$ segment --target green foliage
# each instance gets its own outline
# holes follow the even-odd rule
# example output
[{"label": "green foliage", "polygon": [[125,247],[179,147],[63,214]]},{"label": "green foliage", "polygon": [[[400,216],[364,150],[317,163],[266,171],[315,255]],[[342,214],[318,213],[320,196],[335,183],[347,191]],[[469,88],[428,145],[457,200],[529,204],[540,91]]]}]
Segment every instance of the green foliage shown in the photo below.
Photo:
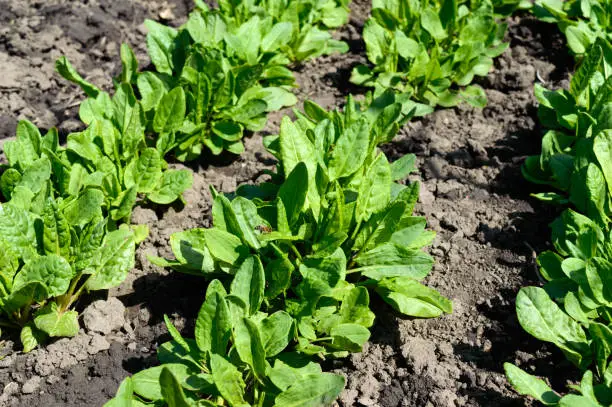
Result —
[{"label": "green foliage", "polygon": [[[498,21],[494,5],[490,0],[468,1],[456,0],[398,1],[374,0],[372,16],[366,23],[363,32],[368,58],[373,67],[362,65],[354,68],[351,79],[353,83],[374,88],[376,96],[386,89],[393,89],[421,103],[418,115],[429,113],[437,105],[447,107],[456,105],[463,101],[478,107],[486,106],[486,96],[482,88],[471,84],[476,76],[486,76],[492,66],[494,58],[504,52],[509,44],[502,42],[507,25]],[[511,12],[518,4],[513,2],[498,4],[497,11]]]},{"label": "green foliage", "polygon": [[[150,135],[155,141],[155,147],[162,158],[171,151],[179,161],[189,161],[198,158],[206,146],[216,156],[225,150],[238,155],[245,150],[241,140],[245,131],[260,131],[265,126],[268,113],[295,104],[297,100],[290,90],[294,83],[293,73],[286,67],[291,63],[335,52],[344,52],[349,48],[345,43],[334,40],[328,30],[346,24],[349,9],[347,0],[307,1],[252,1],[241,2],[221,1],[218,9],[212,10],[199,1],[185,24],[177,29],[149,20],[145,22],[149,32],[147,36],[147,49],[155,70],[138,72],[138,62],[130,48],[124,44],[121,49],[123,71],[115,81],[116,91],[129,100],[123,102],[138,106],[137,119],[132,121],[130,129]],[[109,96],[82,78],[63,57],[57,64],[57,71],[67,79],[79,85],[89,98],[83,105],[81,116],[86,123],[94,117],[108,113]],[[119,131],[125,130],[120,122]]]},{"label": "green foliage", "polygon": [[[124,381],[115,398],[107,403],[108,407],[114,406],[122,400],[172,406],[299,406],[318,406],[329,405],[343,389],[345,381],[342,376],[323,372],[318,364],[303,355],[288,350],[287,346],[296,334],[293,320],[286,312],[280,311],[270,314],[250,309],[246,302],[263,300],[263,293],[247,293],[233,284],[228,292],[219,280],[213,280],[210,284],[196,321],[195,340],[182,338],[166,317],[166,322],[173,339],[161,345],[158,351],[158,359],[164,364],[137,373]],[[253,277],[261,266],[258,258],[252,257],[243,263],[242,274]]]},{"label": "green foliage", "polygon": [[[265,125],[268,113],[296,103],[296,97],[284,87],[293,83],[293,76],[281,63],[260,50],[260,45],[252,42],[258,38],[260,42],[264,37],[257,35],[272,27],[260,27],[257,18],[232,32],[220,14],[195,11],[191,15],[187,23],[177,30],[147,20],[149,31],[147,39],[149,54],[158,72],[135,73],[135,84],[142,98],[145,115],[149,120],[146,127],[157,135],[157,148],[165,153],[172,150],[177,158],[183,162],[199,157],[205,145],[214,155],[226,150],[238,155],[245,149],[241,141],[244,131],[260,131]],[[239,41],[254,40],[244,44]],[[267,44],[272,50],[275,44]]]},{"label": "green foliage", "polygon": [[[247,1],[219,1],[220,13],[226,20],[229,26],[235,27],[235,38],[227,37],[228,43],[236,41],[237,49],[260,50],[267,53],[274,52],[273,59],[302,62],[308,59],[336,52],[345,53],[348,49],[348,45],[342,41],[334,40],[328,30],[338,28],[348,22],[350,0],[249,0]],[[260,27],[261,35],[257,33],[257,29],[249,31],[249,36],[240,37],[241,26]],[[248,40],[249,44],[243,43]]]},{"label": "green foliage", "polygon": [[77,194],[57,199],[53,198],[51,183],[48,179],[39,182],[47,187],[35,193],[21,185],[16,187],[9,202],[0,205],[0,296],[0,320],[5,325],[21,328],[21,337],[24,351],[30,351],[47,337],[75,336],[79,329],[77,312],[70,309],[83,290],[96,290],[112,288],[123,281],[134,263],[135,235],[126,225],[111,232],[102,211],[104,195],[100,190],[90,186]]},{"label": "green foliage", "polygon": [[[594,45],[578,67],[571,80],[569,90],[563,89],[554,91],[548,90],[539,85],[535,85],[535,95],[539,102],[538,117],[543,126],[549,129],[543,137],[541,154],[527,159],[523,167],[523,175],[532,182],[551,185],[563,191],[569,191],[570,187],[573,157],[577,154],[577,148],[582,139],[589,138],[599,131],[610,127],[608,117],[611,109],[610,100],[612,88],[612,47],[609,42],[598,40]],[[549,195],[541,195],[542,199],[549,200],[557,196]]]},{"label": "green foliage", "polygon": [[[139,106],[126,86],[111,99],[102,91],[81,107],[81,115],[89,126],[84,131],[68,134],[66,146],[60,146],[57,130],[52,129],[43,137],[32,123],[25,121],[18,123],[16,140],[5,142],[5,152],[8,163],[2,170],[0,178],[0,192],[4,202],[0,208],[0,322],[22,330],[21,337],[25,352],[29,351],[47,337],[75,336],[79,328],[76,311],[70,309],[83,291],[109,289],[121,283],[133,265],[135,244],[143,240],[148,233],[146,226],[128,227],[132,209],[141,199],[164,205],[180,198],[183,191],[191,185],[191,173],[187,171],[166,170],[167,165],[156,149],[146,147]],[[65,60],[62,66],[72,72]]]},{"label": "green foliage", "polygon": [[[258,131],[265,126],[268,112],[292,105],[297,101],[289,90],[280,87],[262,85],[266,72],[264,65],[256,60],[249,63],[229,56],[216,42],[225,37],[225,25],[218,15],[210,15],[209,21],[192,16],[188,23],[178,30],[149,20],[145,23],[149,30],[147,45],[150,57],[157,71],[138,72],[138,64],[130,48],[125,43],[122,47],[123,72],[115,81],[116,93],[112,101],[120,97],[119,106],[132,106],[133,111],[130,115],[119,118],[115,123],[120,131],[137,132],[128,136],[132,146],[145,145],[145,135],[152,135],[155,142],[155,148],[161,159],[171,150],[179,161],[188,161],[199,157],[205,145],[214,155],[226,150],[239,155],[244,149],[241,139],[245,130]],[[82,121],[89,123],[92,119],[108,116],[112,111],[108,105],[109,96],[101,91],[95,98],[88,91],[93,85],[85,86],[71,74],[64,77],[80,85],[90,97],[82,104],[80,113]],[[166,187],[175,183],[176,173],[161,181]],[[291,72],[276,79],[280,83],[292,79]],[[170,198],[167,191],[159,199],[166,201]],[[70,64],[63,58],[61,66]]]},{"label": "green foliage", "polygon": [[610,358],[612,350],[612,282],[610,278],[612,271],[612,132],[608,115],[612,108],[612,80],[610,76],[610,45],[598,39],[587,53],[582,63],[571,80],[570,89],[553,92],[535,88],[541,104],[539,114],[544,125],[554,127],[543,138],[541,155],[527,159],[523,170],[526,177],[533,181],[554,186],[559,192],[538,193],[537,198],[569,206],[552,224],[552,239],[554,250],[541,253],[537,259],[541,274],[546,282],[543,288],[531,287],[523,288],[517,297],[516,306],[519,321],[524,329],[538,339],[552,343],[561,350],[570,361],[585,372],[580,386],[574,389],[582,395],[570,394],[560,398],[542,381],[511,365],[506,366],[507,377],[520,393],[529,395],[550,406],[587,405],[591,406],[608,405],[612,395],[612,380]]},{"label": "green foliage", "polygon": [[612,41],[612,0],[571,0],[567,1],[557,0],[536,0],[532,10],[535,16],[545,22],[557,24],[566,37],[568,46],[573,53],[580,56],[585,53],[598,38],[608,41]]},{"label": "green foliage", "polygon": [[[406,156],[391,164],[377,146],[392,139],[414,109],[407,114],[391,92],[387,92],[364,108],[349,97],[344,111],[326,111],[312,102],[305,102],[305,113],[296,112],[297,120],[283,119],[279,135],[266,137],[265,146],[280,161],[269,182],[241,187],[233,195],[225,196],[213,190],[213,227],[175,233],[169,240],[176,259],[150,258],[156,264],[212,279],[195,327],[195,340],[182,339],[167,320],[174,341],[160,348],[159,359],[167,368],[175,362],[187,366],[190,372],[174,373],[189,405],[206,399],[206,405],[311,406],[329,405],[345,385],[341,377],[322,373],[315,360],[326,357],[343,357],[360,350],[368,339],[375,316],[369,306],[371,294],[377,294],[397,311],[407,316],[429,318],[452,312],[452,302],[419,282],[431,271],[433,259],[421,250],[434,239],[434,233],[425,230],[425,218],[411,215],[419,193],[419,183],[402,183],[414,168],[415,156]],[[155,371],[155,389],[146,393],[135,384],[134,398],[170,403],[160,389],[175,382],[158,379],[162,366],[135,375],[131,380],[136,384],[139,375],[150,377]],[[193,374],[207,381],[195,389]]]}]

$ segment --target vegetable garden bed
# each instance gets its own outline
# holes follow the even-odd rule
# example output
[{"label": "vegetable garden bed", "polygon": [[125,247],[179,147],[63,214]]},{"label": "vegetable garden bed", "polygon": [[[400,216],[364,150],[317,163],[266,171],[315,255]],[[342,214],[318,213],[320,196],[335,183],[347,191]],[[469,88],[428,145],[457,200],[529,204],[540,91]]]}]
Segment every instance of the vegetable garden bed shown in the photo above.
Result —
[{"label": "vegetable garden bed", "polygon": [[[339,406],[518,406],[531,404],[508,385],[502,365],[506,362],[535,368],[537,374],[550,378],[555,389],[564,389],[566,379],[579,377],[579,373],[553,346],[546,346],[524,332],[517,320],[514,303],[519,288],[539,283],[534,255],[550,248],[549,222],[556,216],[556,210],[533,199],[529,194],[542,190],[523,179],[520,168],[525,157],[541,152],[541,133],[533,87],[537,81],[552,89],[565,87],[574,63],[568,53],[561,33],[527,15],[509,18],[509,48],[497,59],[490,73],[476,82],[485,89],[488,102],[484,110],[464,104],[409,121],[392,142],[381,147],[391,162],[409,153],[416,154],[418,172],[409,177],[422,182],[416,213],[427,218],[428,228],[438,233],[428,252],[436,261],[425,283],[453,301],[453,313],[434,319],[402,319],[378,298],[372,295],[370,305],[377,317],[364,351],[343,359],[324,361],[323,368],[346,376],[346,387],[337,402]],[[185,164],[170,162],[170,168],[194,170],[193,187],[184,193],[185,205],[177,201],[168,207],[147,206],[134,208],[132,223],[149,225],[150,235],[137,249],[135,266],[121,286],[82,298],[77,304],[82,323],[77,337],[60,339],[26,354],[20,353],[19,336],[9,337],[0,353],[0,405],[80,406],[105,404],[126,376],[157,364],[156,348],[170,339],[163,317],[167,314],[179,331],[190,337],[208,284],[205,280],[152,265],[147,256],[172,257],[168,243],[171,234],[192,228],[212,226],[210,186],[223,193],[233,193],[239,185],[261,183],[265,170],[273,170],[276,161],[263,147],[260,136],[279,133],[282,114],[290,114],[290,110],[272,113],[264,130],[244,138],[245,150],[240,156],[203,154],[198,160]],[[14,135],[18,119],[27,118],[44,130],[58,125],[61,142],[68,133],[84,129],[78,118],[78,103],[83,99],[82,92],[53,72],[55,59],[65,54],[84,77],[110,91],[113,77],[120,73],[119,46],[124,41],[132,46],[141,65],[147,67],[143,19],[150,18],[177,27],[185,22],[192,2],[105,1],[67,2],[8,2],[0,12],[0,62],[0,147]],[[350,83],[352,68],[367,62],[361,33],[369,12],[369,2],[352,1],[350,22],[334,35],[349,44],[349,53],[321,57],[296,65],[298,108],[310,99],[329,109],[343,107],[347,95],[363,93],[364,89]]]}]

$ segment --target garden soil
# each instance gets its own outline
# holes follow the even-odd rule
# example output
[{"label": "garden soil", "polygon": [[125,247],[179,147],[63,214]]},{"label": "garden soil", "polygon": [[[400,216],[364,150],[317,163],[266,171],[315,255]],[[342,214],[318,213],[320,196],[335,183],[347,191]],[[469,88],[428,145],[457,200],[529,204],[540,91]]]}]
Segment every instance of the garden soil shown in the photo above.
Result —
[{"label": "garden soil", "polygon": [[[423,183],[417,213],[427,217],[429,227],[438,233],[430,251],[437,261],[427,283],[454,301],[454,313],[436,319],[422,320],[399,318],[386,306],[373,298],[377,318],[371,340],[362,352],[344,360],[326,361],[326,368],[346,375],[348,385],[337,402],[338,406],[428,407],[481,406],[519,406],[532,405],[513,392],[503,376],[503,362],[513,362],[530,371],[550,377],[559,389],[574,372],[557,351],[524,334],[516,319],[513,302],[520,286],[539,283],[533,256],[548,247],[549,223],[557,214],[529,196],[538,189],[521,178],[520,165],[526,156],[537,153],[541,137],[532,85],[539,81],[551,87],[565,86],[573,63],[556,28],[521,15],[508,21],[510,47],[496,62],[491,74],[479,81],[490,101],[484,110],[467,106],[441,110],[406,125],[394,142],[383,148],[392,160],[410,152],[417,155],[420,172],[413,177]],[[136,268],[119,288],[83,299],[79,305],[83,328],[76,338],[58,340],[44,348],[23,355],[14,336],[5,342],[0,363],[0,406],[101,406],[115,391],[123,377],[156,364],[155,349],[169,337],[162,321],[166,313],[185,335],[192,335],[195,316],[203,298],[206,286],[200,278],[175,274],[149,264],[147,255],[169,256],[168,238],[174,231],[210,225],[210,186],[229,193],[242,183],[257,183],[275,163],[261,146],[261,133],[246,138],[246,152],[241,156],[204,157],[189,167],[195,172],[193,189],[185,193],[185,201],[166,210],[153,207],[136,208],[132,222],[148,224],[152,233],[137,251]],[[83,93],[54,73],[54,60],[65,54],[85,78],[108,90],[112,87],[112,77],[120,72],[119,48],[122,41],[132,45],[143,68],[148,65],[144,43],[144,18],[152,18],[175,26],[184,22],[191,6],[189,1],[40,0],[0,1],[0,144],[13,137],[17,120],[28,118],[43,129],[57,126],[62,136],[82,128],[77,109]],[[301,102],[309,98],[327,107],[341,107],[347,94],[364,92],[348,83],[352,67],[367,60],[360,34],[369,12],[369,2],[353,1],[350,24],[336,34],[352,47],[346,55],[323,57],[295,68],[299,87],[296,92]],[[265,133],[276,133],[282,114],[272,114]]]}]

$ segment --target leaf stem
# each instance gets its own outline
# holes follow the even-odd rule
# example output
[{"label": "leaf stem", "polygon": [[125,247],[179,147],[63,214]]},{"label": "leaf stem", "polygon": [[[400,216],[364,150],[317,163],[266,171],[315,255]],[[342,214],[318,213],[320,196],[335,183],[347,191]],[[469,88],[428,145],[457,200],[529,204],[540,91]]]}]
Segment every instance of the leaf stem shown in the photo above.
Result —
[{"label": "leaf stem", "polygon": [[87,280],[79,287],[79,288],[75,294],[74,294],[70,300],[66,309],[70,308],[79,298],[86,286]]},{"label": "leaf stem", "polygon": [[298,250],[293,243],[290,242],[289,245],[290,248],[296,256],[300,261],[301,263],[303,259],[301,255]]},{"label": "leaf stem", "polygon": [[347,267],[346,274],[350,274],[359,272],[365,269],[365,267],[362,267],[350,268],[354,263],[354,261],[350,261],[352,262]]},{"label": "leaf stem", "polygon": [[326,341],[329,340],[333,340],[333,338],[331,337],[321,337],[323,338],[319,338],[312,340],[310,340],[311,343],[318,342]]},{"label": "leaf stem", "polygon": [[72,302],[71,300],[76,287],[82,276],[82,274],[80,274],[72,280],[66,294],[62,295],[59,299],[60,312],[64,312],[68,309]]}]

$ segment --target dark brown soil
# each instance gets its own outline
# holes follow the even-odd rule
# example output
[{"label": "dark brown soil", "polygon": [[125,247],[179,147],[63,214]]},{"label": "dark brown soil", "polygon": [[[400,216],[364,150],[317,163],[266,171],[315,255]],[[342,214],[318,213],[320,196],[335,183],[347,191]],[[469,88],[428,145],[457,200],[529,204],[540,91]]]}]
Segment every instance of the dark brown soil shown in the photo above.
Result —
[{"label": "dark brown soil", "polygon": [[[537,282],[533,254],[546,248],[553,210],[536,203],[528,194],[537,190],[522,178],[519,167],[524,157],[537,152],[541,141],[532,89],[537,77],[554,87],[564,83],[573,64],[555,28],[522,16],[510,20],[510,49],[496,61],[495,69],[479,83],[485,88],[490,102],[484,110],[463,107],[438,111],[426,118],[409,123],[394,142],[384,148],[393,160],[409,152],[418,156],[422,188],[419,211],[439,235],[430,250],[437,262],[427,282],[454,300],[454,314],[433,320],[400,319],[381,303],[373,304],[378,316],[371,341],[363,352],[327,366],[348,376],[348,385],[338,402],[339,406],[429,407],[530,405],[511,390],[503,375],[502,365],[506,360],[554,377],[563,384],[558,372],[569,370],[556,350],[551,351],[523,332],[515,319],[514,299],[520,286]],[[100,300],[116,297],[127,307],[126,317],[110,332],[101,332],[88,323],[76,338],[60,340],[45,349],[26,354],[13,353],[0,361],[0,406],[101,406],[115,391],[123,377],[155,363],[155,348],[169,338],[161,320],[167,313],[186,334],[191,334],[194,316],[202,300],[206,284],[201,280],[164,271],[149,264],[145,255],[168,255],[167,241],[172,232],[210,224],[209,184],[228,193],[244,182],[256,182],[261,170],[275,165],[261,146],[259,134],[246,140],[246,152],[239,158],[214,159],[205,156],[191,168],[196,170],[194,188],[186,194],[187,205],[162,212],[147,208],[136,209],[133,220],[151,225],[151,237],[138,249],[136,269],[121,287],[96,297]],[[83,95],[53,72],[54,59],[66,54],[86,78],[108,89],[120,67],[118,51],[121,40],[133,45],[143,66],[147,64],[142,23],[145,18],[166,19],[171,25],[181,24],[189,10],[188,2],[87,0],[31,0],[27,2],[0,1],[0,140],[12,136],[18,119],[27,118],[44,128],[58,126],[64,134],[79,127],[76,108]],[[361,30],[368,13],[369,2],[355,0],[350,24],[337,35],[350,43],[351,51],[346,55],[324,57],[297,67],[299,101],[309,98],[329,107],[341,106],[347,93],[364,92],[351,86],[348,80],[352,66],[365,61]],[[109,315],[99,315],[83,301],[83,314],[103,323]],[[266,132],[275,132],[282,114],[272,115]],[[123,309],[117,301],[107,301],[107,308]],[[7,351],[14,345],[9,339]]]}]

